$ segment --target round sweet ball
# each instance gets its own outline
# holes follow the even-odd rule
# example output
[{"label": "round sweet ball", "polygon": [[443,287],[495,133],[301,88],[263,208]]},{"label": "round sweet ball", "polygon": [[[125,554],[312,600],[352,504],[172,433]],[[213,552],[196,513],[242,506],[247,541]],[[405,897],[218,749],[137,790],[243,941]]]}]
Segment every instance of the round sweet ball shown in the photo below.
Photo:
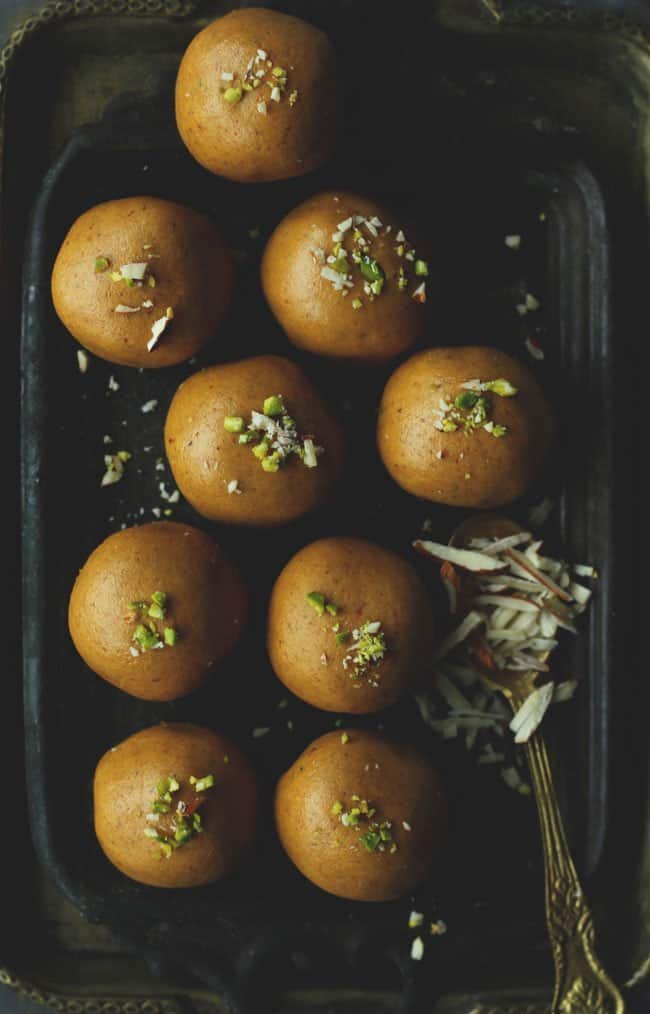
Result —
[{"label": "round sweet ball", "polygon": [[177,126],[182,139],[196,161],[213,173],[242,182],[272,181],[300,176],[320,166],[329,157],[334,145],[336,129],[336,70],[333,50],[325,34],[299,18],[263,8],[238,9],[207,26],[192,40],[181,61],[176,83],[175,102]]},{"label": "round sweet ball", "polygon": [[523,364],[497,349],[486,347],[461,347],[453,348],[430,348],[413,356],[392,374],[382,395],[377,430],[379,452],[390,475],[407,492],[430,501],[471,508],[493,508],[503,506],[525,493],[540,469],[550,447],[555,429],[554,415],[533,375]]},{"label": "round sweet ball", "polygon": [[333,191],[315,195],[289,213],[272,234],[264,253],[262,264],[262,284],[269,306],[293,345],[316,354],[362,364],[380,364],[410,349],[424,329],[429,264],[407,227],[380,205],[360,195]]},{"label": "round sweet ball", "polygon": [[69,604],[69,629],[75,647],[91,670],[124,692],[143,700],[170,701],[184,696],[201,686],[238,641],[246,619],[247,595],[240,574],[210,537],[191,526],[170,522],[160,522],[129,528],[108,537],[90,556],[75,581]]},{"label": "round sweet ball", "polygon": [[140,731],[107,752],[98,763],[94,779],[94,822],[97,839],[108,860],[129,878],[154,887],[180,888],[204,885],[227,875],[243,860],[250,849],[256,833],[257,791],[255,774],[248,760],[235,745],[213,730],[189,724],[163,724]]},{"label": "round sweet ball", "polygon": [[72,336],[94,355],[113,363],[135,367],[156,368],[178,364],[198,353],[215,334],[228,308],[233,285],[232,258],[220,234],[205,217],[182,205],[150,197],[132,197],[102,203],[85,212],[72,225],[55,259],[51,286],[55,312]]},{"label": "round sweet ball", "polygon": [[275,816],[278,835],[289,858],[306,878],[330,894],[353,900],[380,901],[395,899],[412,890],[425,876],[447,836],[447,810],[440,777],[425,758],[409,747],[399,745],[376,733],[354,729],[331,732],[314,741],[279,780],[275,797]]},{"label": "round sweet ball", "polygon": [[176,484],[195,509],[209,520],[236,524],[267,526],[285,524],[312,510],[327,498],[341,471],[343,455],[343,435],[340,426],[302,370],[292,362],[276,356],[261,356],[230,364],[210,367],[193,375],[179,387],[171,403],[165,425],[165,447]]},{"label": "round sweet ball", "polygon": [[276,675],[293,693],[311,705],[330,711],[357,713],[375,712],[395,702],[402,692],[433,666],[433,621],[427,593],[414,569],[396,553],[360,538],[335,537],[323,539],[306,546],[291,559],[277,579],[271,597],[268,618],[267,643],[270,660]]}]

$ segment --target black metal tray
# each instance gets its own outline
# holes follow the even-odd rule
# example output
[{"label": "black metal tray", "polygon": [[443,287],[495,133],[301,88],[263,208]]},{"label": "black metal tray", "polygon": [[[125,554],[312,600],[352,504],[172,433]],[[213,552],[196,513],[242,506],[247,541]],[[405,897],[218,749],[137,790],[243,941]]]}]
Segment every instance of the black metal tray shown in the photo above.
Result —
[{"label": "black metal tray", "polygon": [[[36,850],[62,890],[90,920],[105,922],[136,948],[193,973],[232,999],[272,1008],[271,994],[284,984],[345,983],[396,989],[404,1008],[454,988],[513,983],[548,981],[551,969],[544,928],[541,853],[534,805],[506,790],[492,771],[478,768],[459,743],[441,745],[421,721],[412,700],[358,722],[412,742],[428,753],[446,776],[452,808],[452,843],[444,863],[412,898],[380,906],[346,903],[315,890],[290,866],[274,839],[270,807],[273,783],[311,739],[332,728],[335,718],[294,700],[279,710],[285,691],[272,674],[264,650],[265,609],[271,582],[299,546],[325,534],[358,533],[409,555],[437,595],[436,575],[408,547],[427,517],[444,540],[463,514],[417,501],[396,488],[384,473],[374,447],[375,411],[388,371],[350,372],[295,353],[269,315],[259,287],[256,265],[266,236],[287,210],[321,187],[336,185],[374,194],[418,220],[436,243],[425,344],[493,343],[524,358],[525,325],[513,309],[526,287],[540,298],[539,329],[547,360],[532,364],[561,416],[561,447],[537,488],[511,512],[523,520],[531,503],[550,493],[559,503],[547,534],[551,547],[598,566],[602,581],[581,636],[564,654],[564,663],[583,679],[577,699],[547,722],[556,745],[556,768],[579,865],[587,876],[598,867],[607,821],[608,686],[610,653],[608,590],[612,575],[611,505],[612,351],[609,341],[607,239],[601,194],[588,169],[573,160],[570,141],[543,136],[526,121],[459,120],[453,95],[431,93],[438,146],[425,156],[408,115],[401,122],[399,156],[347,134],[347,160],[304,180],[243,188],[207,175],[183,152],[170,120],[169,82],[158,82],[153,98],[119,102],[102,123],[76,132],[43,182],[26,244],[22,341],[24,636],[25,717],[30,811]],[[181,502],[173,515],[212,532],[243,569],[254,602],[245,641],[210,686],[174,705],[146,704],[127,697],[91,674],[75,654],[66,631],[67,598],[77,570],[95,545],[120,526],[152,519],[151,508],[166,508],[158,484],[174,489],[169,472],[156,470],[166,406],[181,379],[204,364],[272,351],[300,360],[344,419],[349,443],[348,470],[334,503],[289,529],[271,534],[210,525]],[[52,260],[69,225],[81,211],[102,200],[139,192],[182,201],[212,216],[239,254],[239,277],[232,313],[219,336],[194,364],[143,373],[92,359],[86,375],[78,373],[74,344],[57,321],[49,297]],[[160,720],[194,720],[227,732],[251,756],[263,785],[264,809],[255,863],[211,888],[178,892],[149,889],[122,878],[105,860],[94,839],[91,816],[91,777],[100,754],[125,736]],[[430,943],[420,967],[410,961],[407,916],[412,906],[448,922],[448,934]],[[134,454],[121,484],[101,490],[105,433]],[[503,245],[506,232],[523,234],[522,250],[515,255]],[[144,416],[141,405],[158,398],[158,409]],[[250,735],[255,727],[271,727],[261,740]],[[120,389],[107,389],[112,375]]]}]

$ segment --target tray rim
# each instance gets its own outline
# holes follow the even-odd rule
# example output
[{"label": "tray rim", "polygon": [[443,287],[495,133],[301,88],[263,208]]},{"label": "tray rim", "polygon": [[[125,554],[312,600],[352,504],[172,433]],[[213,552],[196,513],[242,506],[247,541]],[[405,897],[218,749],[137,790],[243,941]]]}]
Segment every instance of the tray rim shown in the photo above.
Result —
[{"label": "tray rim", "polygon": [[[10,67],[17,53],[34,33],[44,30],[51,24],[90,16],[117,17],[152,17],[173,19],[188,18],[197,13],[201,5],[201,0],[98,0],[60,0],[56,4],[48,3],[14,30],[0,52],[0,197],[2,193],[2,164],[4,156],[4,106]],[[625,38],[643,50],[650,52],[650,27],[616,13],[604,12],[599,13],[544,7],[538,4],[503,11],[501,0],[489,0],[477,21],[483,21],[482,27],[494,30],[496,23],[505,27],[564,28],[592,28],[601,33]],[[0,960],[0,983],[15,988],[19,994],[48,1005],[64,1003],[63,1009],[80,1009],[74,991],[55,994],[43,993],[41,987],[24,978],[15,976]],[[627,985],[636,986],[650,980],[650,957],[643,963]],[[522,1014],[521,1007],[490,1006],[490,1014]],[[125,1010],[141,1002],[140,996],[122,1000]],[[546,1006],[532,1005],[530,1011],[547,1010]],[[106,994],[100,1002],[110,1002]]]}]

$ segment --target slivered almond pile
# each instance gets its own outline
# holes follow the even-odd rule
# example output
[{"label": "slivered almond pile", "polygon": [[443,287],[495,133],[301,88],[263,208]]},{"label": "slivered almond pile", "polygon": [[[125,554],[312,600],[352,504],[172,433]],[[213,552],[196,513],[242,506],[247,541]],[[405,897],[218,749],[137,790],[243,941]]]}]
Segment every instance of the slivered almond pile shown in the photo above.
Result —
[{"label": "slivered almond pile", "polygon": [[[550,671],[544,656],[557,646],[560,629],[577,633],[576,619],[585,609],[593,592],[575,579],[598,577],[592,566],[570,564],[541,555],[542,543],[527,531],[496,539],[473,539],[462,549],[425,540],[413,542],[415,550],[439,562],[441,577],[449,599],[450,613],[458,619],[441,642],[436,653],[437,690],[447,704],[448,712],[442,719],[431,713],[431,701],[417,700],[426,722],[448,739],[464,731],[467,748],[473,748],[482,729],[502,737],[510,715],[499,696],[482,683],[480,674],[501,671]],[[537,687],[509,725],[517,743],[526,742],[538,726],[550,704],[569,699],[576,687],[574,680],[559,685],[549,684]],[[505,759],[491,744],[484,744],[480,763],[496,763]]]}]

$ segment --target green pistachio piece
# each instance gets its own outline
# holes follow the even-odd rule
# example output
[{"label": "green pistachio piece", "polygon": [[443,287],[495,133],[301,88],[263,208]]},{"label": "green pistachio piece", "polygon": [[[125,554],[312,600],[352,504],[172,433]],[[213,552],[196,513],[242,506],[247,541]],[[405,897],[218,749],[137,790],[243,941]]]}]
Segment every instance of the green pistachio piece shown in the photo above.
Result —
[{"label": "green pistachio piece", "polygon": [[278,454],[272,454],[272,455],[262,458],[261,463],[263,470],[268,473],[275,473],[279,471],[280,465],[280,460]]},{"label": "green pistachio piece", "polygon": [[163,608],[154,602],[149,606],[148,615],[152,618],[158,620],[163,620],[165,613]]},{"label": "green pistachio piece", "polygon": [[372,831],[368,831],[359,836],[359,840],[367,851],[374,852],[377,848],[381,840],[379,833]]},{"label": "green pistachio piece", "polygon": [[196,792],[203,792],[210,788],[214,786],[215,782],[214,776],[213,774],[209,774],[205,776],[196,780],[194,787]]},{"label": "green pistachio piece", "polygon": [[170,646],[175,646],[178,637],[176,629],[167,626],[164,630],[164,641],[165,645]]},{"label": "green pistachio piece", "polygon": [[252,449],[253,454],[260,460],[264,459],[268,454],[269,448],[269,444],[267,440],[263,440]]},{"label": "green pistachio piece", "polygon": [[314,591],[307,594],[307,600],[312,607],[317,613],[317,614],[322,616],[324,614],[326,603],[325,597],[321,592]]},{"label": "green pistachio piece", "polygon": [[224,100],[230,104],[237,104],[241,100],[243,95],[242,88],[238,87],[230,87],[225,90],[223,94]]},{"label": "green pistachio piece", "polygon": [[418,276],[428,276],[428,265],[426,261],[418,259],[416,259],[415,264],[415,274]]},{"label": "green pistachio piece", "polygon": [[283,401],[282,396],[275,395],[265,399],[263,409],[264,414],[271,417],[282,415],[285,411],[285,407]]},{"label": "green pistachio piece", "polygon": [[243,417],[229,416],[224,417],[224,428],[227,432],[234,433],[241,433],[244,428],[244,421]]},{"label": "green pistachio piece", "polygon": [[107,270],[109,266],[109,261],[106,257],[100,256],[95,259],[95,263],[94,267],[95,273],[99,273],[103,272]]},{"label": "green pistachio piece", "polygon": [[385,276],[383,269],[377,260],[364,253],[361,258],[360,266],[360,271],[364,279],[369,282],[375,282],[380,281],[383,283]]},{"label": "green pistachio piece", "polygon": [[457,408],[464,410],[470,410],[478,403],[478,395],[469,391],[465,391],[456,397],[454,403]]},{"label": "green pistachio piece", "polygon": [[496,380],[492,381],[487,384],[487,389],[500,397],[512,397],[518,393],[518,389],[507,380],[501,378]]}]

